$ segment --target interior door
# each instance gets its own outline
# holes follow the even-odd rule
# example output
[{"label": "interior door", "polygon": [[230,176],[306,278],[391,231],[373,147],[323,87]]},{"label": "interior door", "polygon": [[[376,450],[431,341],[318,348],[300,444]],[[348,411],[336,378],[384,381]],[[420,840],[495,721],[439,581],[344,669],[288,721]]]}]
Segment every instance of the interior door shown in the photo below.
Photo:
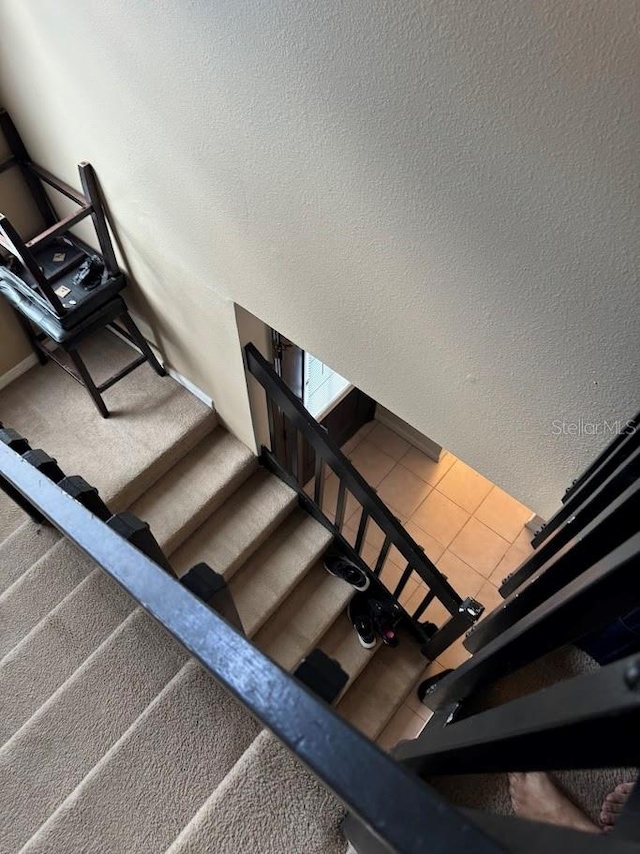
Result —
[{"label": "interior door", "polygon": [[[373,419],[375,408],[375,401],[357,388],[352,388],[319,422],[338,445],[344,444],[364,424]],[[273,338],[274,368],[278,374],[298,398],[304,403],[305,395],[305,352],[288,339],[274,331]],[[315,458],[313,449],[304,441],[295,451],[298,455],[298,468],[302,473],[305,484],[314,476]],[[294,436],[286,434],[286,424],[282,420],[278,426],[280,435],[279,442],[280,450],[275,450],[280,458],[289,460],[293,450],[292,443],[297,440]]]}]

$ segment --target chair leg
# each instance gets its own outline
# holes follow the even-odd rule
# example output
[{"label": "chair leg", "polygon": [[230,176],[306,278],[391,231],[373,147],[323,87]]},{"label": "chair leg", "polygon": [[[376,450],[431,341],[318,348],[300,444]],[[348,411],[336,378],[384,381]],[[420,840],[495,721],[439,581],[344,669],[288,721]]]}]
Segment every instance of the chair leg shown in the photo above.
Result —
[{"label": "chair leg", "polygon": [[139,329],[127,311],[122,316],[123,323],[134,341],[156,373],[160,376],[166,376],[166,371],[155,356],[149,345],[141,333]]},{"label": "chair leg", "polygon": [[68,352],[82,379],[86,388],[103,418],[107,418],[109,413],[100,394],[87,369],[85,364],[77,350],[71,348]]}]

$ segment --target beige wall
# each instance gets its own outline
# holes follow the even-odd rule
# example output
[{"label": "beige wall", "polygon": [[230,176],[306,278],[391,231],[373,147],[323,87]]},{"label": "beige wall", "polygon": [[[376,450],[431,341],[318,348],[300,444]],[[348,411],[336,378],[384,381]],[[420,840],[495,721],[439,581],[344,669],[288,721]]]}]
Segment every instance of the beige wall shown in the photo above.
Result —
[{"label": "beige wall", "polygon": [[567,482],[607,440],[605,436],[554,434],[553,421],[600,421],[628,416],[638,401],[637,337],[638,206],[637,43],[639,4],[634,0],[456,0],[373,0],[339,4],[281,0],[102,3],[0,0],[0,73],[6,100],[36,156],[71,181],[76,160],[89,158],[98,170],[138,285],[139,302],[174,366],[212,395],[225,420],[248,442],[251,435],[233,303],[238,303],[312,352],[416,428],[444,445],[542,514],[549,513]]},{"label": "beige wall", "polygon": [[[0,212],[6,215],[25,238],[31,238],[39,229],[41,222],[37,210],[26,192],[22,178],[16,168],[0,174]],[[31,349],[6,302],[0,298],[0,378],[31,354]],[[10,152],[3,137],[0,133],[0,162],[4,160]]]},{"label": "beige wall", "polygon": [[0,378],[30,355],[31,350],[11,311],[3,300],[0,304]]}]

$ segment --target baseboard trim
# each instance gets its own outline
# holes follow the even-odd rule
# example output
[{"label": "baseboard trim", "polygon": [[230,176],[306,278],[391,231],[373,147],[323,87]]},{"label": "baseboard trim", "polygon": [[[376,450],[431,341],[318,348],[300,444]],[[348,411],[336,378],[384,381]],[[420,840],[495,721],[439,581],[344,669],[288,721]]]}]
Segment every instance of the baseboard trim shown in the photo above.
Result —
[{"label": "baseboard trim", "polygon": [[213,399],[188,379],[173,369],[165,365],[165,369],[171,378],[177,382],[202,402],[212,409],[215,409]]},{"label": "baseboard trim", "polygon": [[[211,409],[215,409],[213,399],[193,383],[185,377],[164,363],[163,359],[157,348],[152,343],[148,341],[149,345],[158,359],[166,370],[168,375]],[[111,332],[137,352],[141,353],[140,349],[124,336],[114,329],[110,328],[109,331]]]},{"label": "baseboard trim", "polygon": [[32,367],[38,364],[38,359],[35,353],[32,353],[0,377],[0,390],[2,390],[25,373]]},{"label": "baseboard trim", "polygon": [[439,444],[425,436],[391,412],[377,403],[375,413],[375,419],[391,429],[396,433],[430,458],[437,462],[440,460],[443,449]]}]

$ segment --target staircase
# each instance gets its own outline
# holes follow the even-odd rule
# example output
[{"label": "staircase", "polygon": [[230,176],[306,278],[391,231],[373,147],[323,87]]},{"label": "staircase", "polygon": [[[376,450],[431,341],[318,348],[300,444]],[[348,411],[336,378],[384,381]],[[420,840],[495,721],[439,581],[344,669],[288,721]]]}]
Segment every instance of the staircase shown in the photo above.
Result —
[{"label": "staircase", "polygon": [[[339,804],[307,771],[101,570],[51,528],[34,524],[0,492],[0,815],[0,851],[5,852],[265,852],[343,852],[347,847],[338,827],[343,812]],[[0,418],[56,457],[64,472],[83,474],[113,511],[128,509],[147,523],[179,576],[202,560],[225,578],[247,635],[259,648],[291,672],[314,647],[336,659],[350,678],[336,704],[339,714],[375,740],[424,672],[425,660],[409,638],[396,649],[363,650],[344,614],[352,589],[323,571],[322,557],[332,538],[329,531],[300,509],[295,491],[258,466],[255,456],[220,425],[214,413],[173,382],[141,369],[109,391],[110,421],[97,419],[87,395],[52,365],[36,368],[0,393]],[[85,355],[92,372],[116,370],[131,350],[106,334],[95,339]]]}]

